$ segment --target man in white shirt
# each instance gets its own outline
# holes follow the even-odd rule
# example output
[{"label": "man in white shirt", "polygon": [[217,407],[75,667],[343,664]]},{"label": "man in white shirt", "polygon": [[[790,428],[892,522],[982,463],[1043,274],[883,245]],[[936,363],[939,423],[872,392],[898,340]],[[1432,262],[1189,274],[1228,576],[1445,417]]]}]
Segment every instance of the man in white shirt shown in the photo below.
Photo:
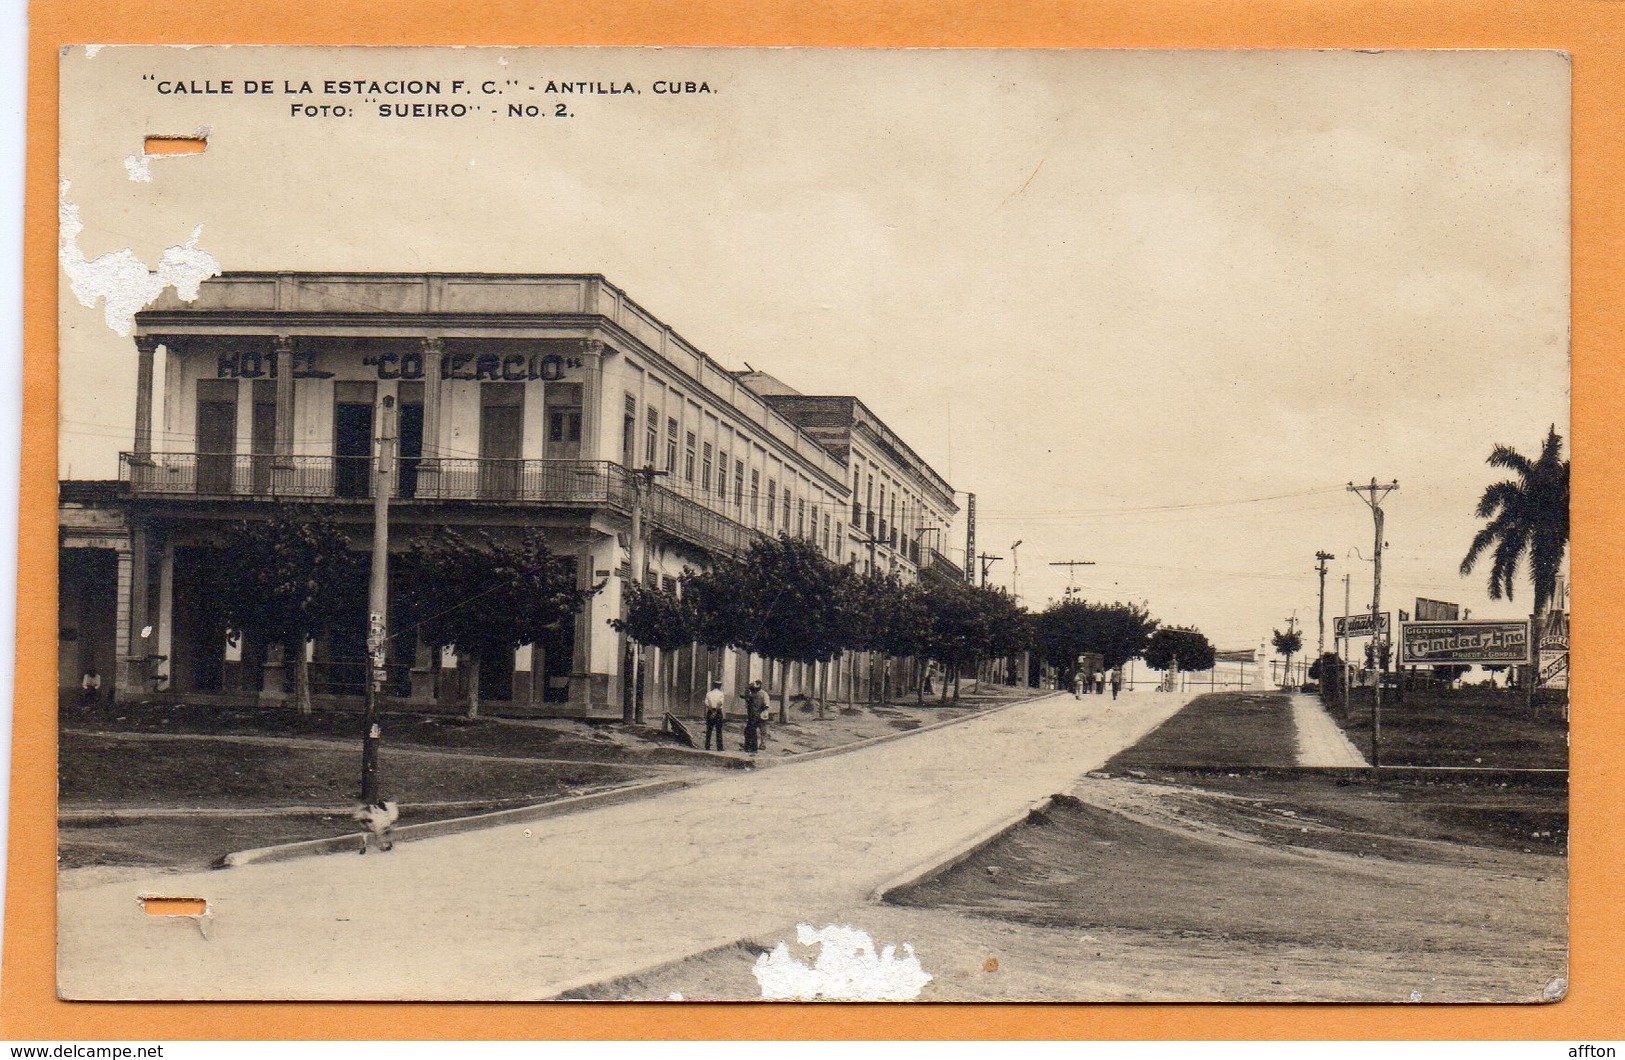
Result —
[{"label": "man in white shirt", "polygon": [[705,749],[710,750],[714,733],[716,741],[716,750],[723,750],[723,732],[725,720],[725,698],[720,681],[713,681],[704,701],[706,726]]}]

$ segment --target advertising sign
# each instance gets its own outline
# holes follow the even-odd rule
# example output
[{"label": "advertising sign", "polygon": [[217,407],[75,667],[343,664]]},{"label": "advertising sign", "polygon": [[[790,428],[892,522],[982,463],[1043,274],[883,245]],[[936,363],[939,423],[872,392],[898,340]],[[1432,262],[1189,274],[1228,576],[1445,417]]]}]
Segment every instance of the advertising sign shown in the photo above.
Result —
[{"label": "advertising sign", "polygon": [[1409,622],[1400,624],[1400,665],[1463,664],[1471,663],[1516,664],[1531,662],[1531,646],[1528,621],[1473,620],[1454,622]]},{"label": "advertising sign", "polygon": [[[1367,637],[1372,635],[1372,616],[1368,612],[1355,615],[1334,617],[1334,632],[1336,636],[1347,637]],[[1390,613],[1384,612],[1378,615],[1380,633],[1386,636],[1390,630]]]},{"label": "advertising sign", "polygon": [[1569,618],[1567,612],[1554,610],[1542,616],[1539,648],[1543,651],[1567,651],[1569,647]]},{"label": "advertising sign", "polygon": [[1418,621],[1456,621],[1460,619],[1460,608],[1457,604],[1417,597],[1415,601],[1414,619]]}]

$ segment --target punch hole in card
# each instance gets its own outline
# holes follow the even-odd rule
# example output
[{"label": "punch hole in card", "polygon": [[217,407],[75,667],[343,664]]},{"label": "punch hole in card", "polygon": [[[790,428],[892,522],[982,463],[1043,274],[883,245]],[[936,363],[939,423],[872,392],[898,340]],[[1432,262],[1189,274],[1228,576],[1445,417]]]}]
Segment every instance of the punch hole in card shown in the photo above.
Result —
[{"label": "punch hole in card", "polygon": [[203,153],[207,147],[207,137],[198,135],[188,136],[149,136],[144,139],[143,153],[148,156],[168,156],[198,154]]},{"label": "punch hole in card", "polygon": [[208,915],[208,904],[206,900],[198,898],[147,896],[142,896],[141,901],[144,911],[148,916],[163,917],[195,917]]}]

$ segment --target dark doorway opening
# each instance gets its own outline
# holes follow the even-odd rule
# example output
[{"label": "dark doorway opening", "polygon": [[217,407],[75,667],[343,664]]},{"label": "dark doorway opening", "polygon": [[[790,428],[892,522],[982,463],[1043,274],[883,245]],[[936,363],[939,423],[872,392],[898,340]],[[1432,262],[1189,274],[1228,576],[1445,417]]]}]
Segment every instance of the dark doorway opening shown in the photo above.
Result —
[{"label": "dark doorway opening", "polygon": [[369,476],[372,452],[373,405],[370,400],[364,403],[357,401],[336,401],[335,406],[334,451],[335,459],[335,496],[347,498],[363,498],[371,496]]}]

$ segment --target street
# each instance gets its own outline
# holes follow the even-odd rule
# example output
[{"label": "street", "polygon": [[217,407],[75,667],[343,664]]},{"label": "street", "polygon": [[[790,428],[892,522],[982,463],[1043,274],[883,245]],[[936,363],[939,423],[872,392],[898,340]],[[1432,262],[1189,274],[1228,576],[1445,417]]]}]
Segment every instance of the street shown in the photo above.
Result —
[{"label": "street", "polygon": [[[60,994],[77,999],[541,999],[577,985],[635,971],[800,919],[809,922],[862,903],[873,887],[962,843],[1096,768],[1180,709],[1194,694],[1134,693],[1121,698],[1050,696],[947,727],[830,757],[722,777],[668,795],[533,823],[500,827],[399,845],[390,854],[332,855],[223,871],[96,883],[63,876],[58,906]],[[210,904],[206,921],[148,917],[138,899],[143,895],[202,898]]]}]

